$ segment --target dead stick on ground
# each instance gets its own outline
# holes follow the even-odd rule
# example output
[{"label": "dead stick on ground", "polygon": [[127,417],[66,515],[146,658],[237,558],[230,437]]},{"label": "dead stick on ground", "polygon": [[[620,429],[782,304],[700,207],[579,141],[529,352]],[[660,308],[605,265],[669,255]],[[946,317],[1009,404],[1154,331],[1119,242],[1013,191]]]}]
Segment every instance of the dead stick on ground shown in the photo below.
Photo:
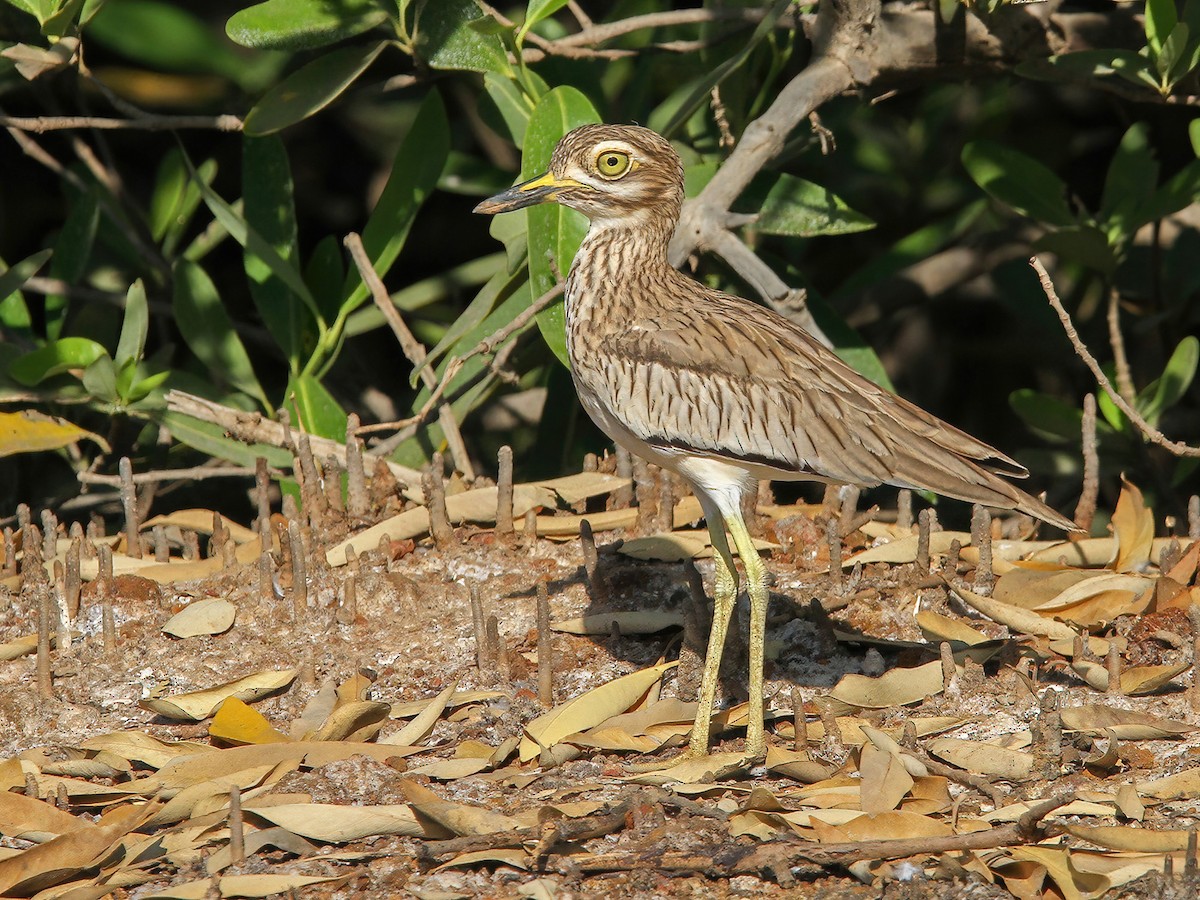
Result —
[{"label": "dead stick on ground", "polygon": [[[393,303],[367,255],[359,234],[352,232],[345,237],[344,242],[365,284],[369,289],[376,304],[388,322],[405,355],[414,366],[422,366],[427,355],[424,347],[411,332]],[[439,420],[456,468],[469,481],[474,480],[475,474],[455,417],[449,403],[443,401],[438,410]],[[432,391],[438,387],[438,377],[429,367],[421,367],[420,376],[426,387]]]}]

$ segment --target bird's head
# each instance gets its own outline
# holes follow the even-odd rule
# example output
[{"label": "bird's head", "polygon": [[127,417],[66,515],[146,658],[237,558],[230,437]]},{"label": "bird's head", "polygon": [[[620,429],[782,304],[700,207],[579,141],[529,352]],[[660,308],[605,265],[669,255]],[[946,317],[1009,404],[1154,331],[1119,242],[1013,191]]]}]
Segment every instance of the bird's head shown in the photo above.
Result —
[{"label": "bird's head", "polygon": [[652,130],[638,126],[586,125],[571,131],[561,138],[553,153],[548,172],[479,203],[474,212],[492,214],[516,210],[551,200],[577,210],[596,222],[612,222],[627,219],[640,219],[648,215],[674,222],[678,217],[683,198],[683,168],[680,158],[667,140]]}]

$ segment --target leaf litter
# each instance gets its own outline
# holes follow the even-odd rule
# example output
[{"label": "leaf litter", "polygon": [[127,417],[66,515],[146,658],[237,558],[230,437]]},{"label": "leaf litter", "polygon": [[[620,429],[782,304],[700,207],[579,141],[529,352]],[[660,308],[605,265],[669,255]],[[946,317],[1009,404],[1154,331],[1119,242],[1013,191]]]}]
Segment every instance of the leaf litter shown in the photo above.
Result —
[{"label": "leaf litter", "polygon": [[[116,897],[140,886],[138,897],[391,896],[399,884],[418,896],[487,891],[488,878],[518,879],[551,897],[569,882],[574,896],[608,896],[640,877],[643,891],[686,894],[693,879],[744,879],[791,888],[797,867],[817,866],[829,888],[858,897],[856,884],[919,878],[933,895],[954,896],[963,879],[988,882],[1019,897],[1096,897],[1194,869],[1200,778],[1187,611],[1196,600],[1200,544],[1154,537],[1154,517],[1134,485],[1125,482],[1109,538],[1065,542],[1002,540],[995,522],[991,579],[981,579],[970,533],[933,532],[930,573],[920,571],[918,536],[872,521],[845,538],[844,575],[835,579],[822,553],[798,558],[781,528],[823,527],[821,506],[764,507],[763,546],[778,580],[771,629],[781,631],[769,680],[773,737],[765,765],[750,768],[738,751],[747,715],[734,678],[712,729],[721,743],[710,757],[639,774],[631,763],[664,760],[687,743],[703,636],[688,633],[703,619],[678,559],[704,560],[712,550],[688,497],[675,505],[671,532],[635,536],[638,511],[604,504],[623,479],[587,473],[516,489],[514,511],[535,511],[539,539],[494,534],[494,488],[455,494],[456,547],[434,547],[424,507],[373,535],[312,532],[305,606],[296,607],[287,551],[272,539],[273,575],[265,586],[256,576],[262,533],[193,509],[153,523],[230,544],[206,560],[135,561],[115,539],[114,570],[140,573],[88,595],[49,661],[52,697],[36,697],[35,582],[7,579],[8,613],[0,622],[1,721],[8,725],[0,771],[0,896]],[[534,585],[551,584],[553,704],[539,703]],[[548,534],[578,540],[584,518],[627,530],[601,539],[601,564],[590,572],[586,547],[542,540]],[[347,607],[346,572],[375,589]],[[101,612],[115,619],[117,646],[105,646]],[[833,616],[803,610],[812,597],[827,601]],[[472,629],[472,587],[477,597],[485,630]],[[138,578],[166,586],[166,593],[138,589]],[[361,558],[344,569],[347,545]]]}]

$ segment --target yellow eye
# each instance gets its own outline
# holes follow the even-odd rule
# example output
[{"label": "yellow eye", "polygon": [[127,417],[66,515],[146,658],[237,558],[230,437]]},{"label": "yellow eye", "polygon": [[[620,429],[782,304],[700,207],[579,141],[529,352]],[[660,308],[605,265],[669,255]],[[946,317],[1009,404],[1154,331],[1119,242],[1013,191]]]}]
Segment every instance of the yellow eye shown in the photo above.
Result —
[{"label": "yellow eye", "polygon": [[596,159],[596,170],[602,177],[613,179],[623,176],[630,169],[631,161],[629,154],[615,150],[608,150],[600,153]]}]

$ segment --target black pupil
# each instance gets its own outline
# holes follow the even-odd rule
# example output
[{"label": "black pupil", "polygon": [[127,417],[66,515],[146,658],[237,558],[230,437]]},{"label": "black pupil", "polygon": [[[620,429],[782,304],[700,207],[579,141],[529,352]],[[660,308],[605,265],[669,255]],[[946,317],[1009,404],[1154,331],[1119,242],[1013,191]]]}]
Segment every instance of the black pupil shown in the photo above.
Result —
[{"label": "black pupil", "polygon": [[606,165],[611,168],[614,168],[618,165],[619,161],[616,156],[609,156],[606,160]]}]

